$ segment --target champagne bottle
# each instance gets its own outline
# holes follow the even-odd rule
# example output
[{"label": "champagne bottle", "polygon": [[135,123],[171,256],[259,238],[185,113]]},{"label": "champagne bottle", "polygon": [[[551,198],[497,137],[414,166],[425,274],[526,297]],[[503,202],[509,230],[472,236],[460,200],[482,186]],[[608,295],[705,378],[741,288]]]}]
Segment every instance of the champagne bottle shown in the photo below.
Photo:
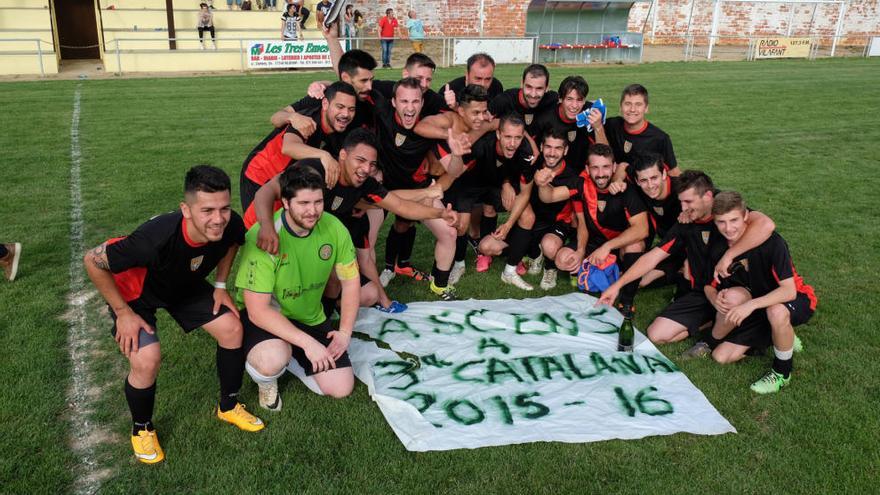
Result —
[{"label": "champagne bottle", "polygon": [[619,329],[618,351],[623,352],[632,352],[634,339],[634,329],[631,315],[626,315]]}]

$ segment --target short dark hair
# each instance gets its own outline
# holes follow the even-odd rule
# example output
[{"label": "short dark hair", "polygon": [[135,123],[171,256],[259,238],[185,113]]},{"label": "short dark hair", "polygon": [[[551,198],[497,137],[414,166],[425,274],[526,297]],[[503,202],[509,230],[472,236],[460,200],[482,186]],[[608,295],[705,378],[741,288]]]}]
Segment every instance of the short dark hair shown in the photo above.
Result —
[{"label": "short dark hair", "polygon": [[521,127],[525,128],[525,123],[522,117],[518,113],[514,112],[509,112],[501,117],[498,125],[498,129],[502,129],[507,124]]},{"label": "short dark hair", "polygon": [[354,88],[351,84],[341,81],[335,81],[324,89],[324,98],[329,102],[333,100],[338,93],[348,94],[357,99],[357,94]]},{"label": "short dark hair", "polygon": [[488,95],[486,91],[482,86],[470,84],[463,89],[458,96],[458,101],[460,105],[467,105],[473,102],[488,102]]},{"label": "short dark hair", "polygon": [[735,191],[724,191],[715,195],[712,208],[712,214],[716,216],[725,214],[735,209],[738,209],[743,212],[747,211],[745,202],[741,194]]},{"label": "short dark hair", "polygon": [[676,193],[677,195],[689,189],[693,188],[698,195],[702,196],[708,191],[714,191],[715,189],[714,185],[710,177],[702,171],[696,170],[684,170],[679,177]]},{"label": "short dark hair", "polygon": [[378,143],[375,134],[371,131],[364,128],[356,128],[348,133],[343,142],[342,148],[349,152],[358,145],[364,144],[378,150]]},{"label": "short dark hair", "polygon": [[613,161],[614,157],[612,148],[608,145],[603,143],[595,143],[589,147],[588,157],[593,155],[611,159]]},{"label": "short dark hair", "polygon": [[576,75],[566,77],[560,84],[558,93],[560,100],[564,99],[572,90],[576,91],[581,98],[586,98],[589,93],[589,86],[586,80],[580,76]]},{"label": "short dark hair", "polygon": [[546,85],[549,86],[550,80],[550,74],[546,66],[539,64],[531,64],[524,69],[522,76],[522,80],[524,81],[527,75],[537,78],[544,77],[546,82]]},{"label": "short dark hair", "polygon": [[422,66],[431,68],[432,70],[436,70],[436,65],[434,61],[428,56],[419,52],[417,52],[412,54],[406,59],[405,66],[408,70],[413,67],[418,66]]},{"label": "short dark hair", "polygon": [[216,167],[209,165],[196,165],[189,169],[185,176],[184,192],[187,193],[203,192],[210,193],[226,191],[231,191],[231,183],[228,174],[224,171]]},{"label": "short dark hair", "polygon": [[475,53],[468,58],[466,64],[466,69],[469,73],[472,67],[472,66],[476,64],[483,65],[490,65],[493,67],[496,65],[494,59],[488,54],[484,52]]},{"label": "short dark hair", "polygon": [[566,146],[569,144],[567,137],[567,131],[558,126],[550,126],[544,133],[542,137],[542,144],[549,138],[558,139],[562,140]]},{"label": "short dark hair", "polygon": [[642,153],[637,153],[634,158],[633,162],[633,174],[646,170],[656,166],[661,173],[664,169],[664,162],[662,157],[660,154],[652,152],[644,152]]},{"label": "short dark hair", "polygon": [[631,96],[640,95],[644,97],[645,103],[647,105],[649,101],[648,92],[646,88],[640,84],[630,84],[623,89],[621,96],[621,104],[626,96]]},{"label": "short dark hair", "polygon": [[421,87],[418,80],[412,77],[408,77],[401,79],[394,84],[392,92],[392,97],[396,97],[397,90],[401,87],[412,89],[418,89],[421,93]]},{"label": "short dark hair", "polygon": [[208,4],[203,2],[199,4],[200,8],[203,7],[208,7]]},{"label": "short dark hair", "polygon": [[298,191],[304,189],[312,190],[317,189],[323,190],[324,184],[324,180],[318,171],[311,167],[307,166],[303,166],[295,163],[285,169],[279,177],[279,182],[281,190],[281,198],[289,200],[296,196]]},{"label": "short dark hair", "polygon": [[386,14],[386,15],[393,12],[395,10],[392,8],[387,8],[385,12]]},{"label": "short dark hair", "polygon": [[338,66],[339,74],[345,73],[354,78],[359,68],[372,71],[376,68],[377,64],[376,60],[368,52],[358,49],[353,49],[344,53],[340,58]]}]

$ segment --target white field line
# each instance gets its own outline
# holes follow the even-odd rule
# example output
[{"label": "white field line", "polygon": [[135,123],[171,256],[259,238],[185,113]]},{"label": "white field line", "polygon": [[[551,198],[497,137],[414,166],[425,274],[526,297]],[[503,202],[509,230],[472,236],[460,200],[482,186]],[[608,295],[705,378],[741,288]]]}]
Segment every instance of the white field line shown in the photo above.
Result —
[{"label": "white field line", "polygon": [[97,432],[96,426],[89,421],[90,406],[87,393],[90,383],[90,371],[88,363],[89,341],[87,333],[86,314],[85,278],[81,261],[84,250],[83,219],[80,174],[81,170],[81,153],[79,136],[81,85],[77,85],[74,95],[70,140],[70,251],[68,309],[68,349],[71,366],[71,382],[66,395],[70,412],[71,443],[79,460],[74,468],[74,493],[96,493],[100,488],[100,480],[92,438]]}]

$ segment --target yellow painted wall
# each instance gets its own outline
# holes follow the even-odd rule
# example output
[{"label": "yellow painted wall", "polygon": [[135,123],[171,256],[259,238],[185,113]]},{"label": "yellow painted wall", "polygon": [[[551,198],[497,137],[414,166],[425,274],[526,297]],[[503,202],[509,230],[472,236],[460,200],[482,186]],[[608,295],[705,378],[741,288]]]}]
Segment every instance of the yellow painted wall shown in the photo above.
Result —
[{"label": "yellow painted wall", "polygon": [[[40,8],[2,8],[0,11],[0,31],[10,29],[42,29],[49,30],[51,25],[49,10]],[[0,34],[0,37],[9,38],[12,33],[7,32]]]},{"label": "yellow painted wall", "polygon": [[[19,55],[5,54],[0,54],[0,74],[5,75],[34,74],[40,74],[39,59],[37,55],[33,54],[23,54]],[[58,65],[54,52],[43,53],[43,70],[45,74],[57,74],[58,70]]]},{"label": "yellow painted wall", "polygon": [[0,8],[41,8],[48,9],[48,0],[0,0]]}]

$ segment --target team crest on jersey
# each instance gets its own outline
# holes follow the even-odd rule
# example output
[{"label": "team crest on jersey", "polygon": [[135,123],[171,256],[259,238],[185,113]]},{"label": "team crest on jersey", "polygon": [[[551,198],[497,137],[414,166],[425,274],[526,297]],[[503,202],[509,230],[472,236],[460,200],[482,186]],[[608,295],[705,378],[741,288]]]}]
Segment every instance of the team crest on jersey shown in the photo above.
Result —
[{"label": "team crest on jersey", "polygon": [[524,118],[526,125],[531,125],[531,122],[532,124],[534,118],[534,114],[526,114],[525,113]]},{"label": "team crest on jersey", "polygon": [[664,215],[664,210],[662,206],[654,206],[653,209],[657,215],[662,216]]},{"label": "team crest on jersey", "polygon": [[330,211],[335,211],[342,205],[343,199],[343,198],[339,196],[335,196],[332,202]]},{"label": "team crest on jersey", "polygon": [[749,266],[748,259],[741,259],[740,262],[747,273],[749,270]]},{"label": "team crest on jersey", "polygon": [[625,153],[629,153],[632,148],[632,143],[628,141],[625,141],[623,147],[623,149]]},{"label": "team crest on jersey", "polygon": [[203,261],[205,255],[201,255],[192,259],[191,260],[190,267],[193,272],[197,271],[198,269],[201,265]]},{"label": "team crest on jersey", "polygon": [[403,145],[406,139],[405,135],[400,133],[396,133],[395,140],[395,144],[398,148],[399,147]]},{"label": "team crest on jersey", "polygon": [[325,260],[329,260],[332,255],[333,249],[330,244],[325,244],[320,247],[319,252],[318,252],[320,259]]},{"label": "team crest on jersey", "polygon": [[597,202],[598,210],[603,213],[607,203],[605,200],[600,200],[598,201]]},{"label": "team crest on jersey", "polygon": [[703,231],[702,233],[701,231],[702,239],[705,245],[708,245],[709,240],[710,236],[710,232],[708,231]]},{"label": "team crest on jersey", "polygon": [[576,138],[577,132],[576,130],[572,130],[568,132],[568,138],[569,142],[574,142]]},{"label": "team crest on jersey", "polygon": [[503,164],[502,160],[496,159],[496,167],[501,167]]}]

